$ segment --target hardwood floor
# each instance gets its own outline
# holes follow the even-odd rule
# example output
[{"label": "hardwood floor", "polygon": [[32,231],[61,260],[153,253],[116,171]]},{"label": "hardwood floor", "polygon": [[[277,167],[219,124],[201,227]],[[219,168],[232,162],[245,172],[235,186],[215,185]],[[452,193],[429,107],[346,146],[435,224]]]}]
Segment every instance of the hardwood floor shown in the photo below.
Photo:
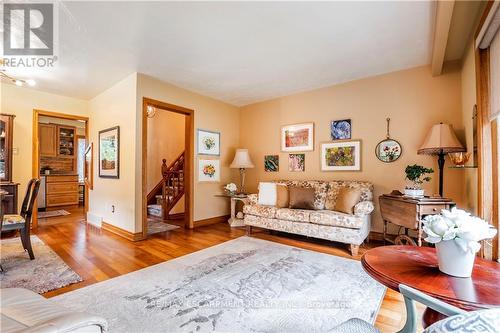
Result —
[{"label": "hardwood floor", "polygon": [[[153,235],[149,239],[133,243],[113,234],[85,224],[82,214],[75,211],[71,215],[51,218],[52,222],[49,226],[41,223],[35,234],[54,250],[66,263],[82,277],[84,281],[53,291],[44,294],[47,298],[115,277],[218,244],[241,236],[245,234],[244,228],[232,229],[226,224],[221,223],[200,227],[194,230],[180,229]],[[293,235],[277,233],[256,229],[251,236],[301,248],[349,258],[351,258],[346,245]],[[405,319],[405,312],[403,300],[400,294],[388,289],[380,309],[375,325],[383,332],[395,332],[401,328]],[[360,247],[358,261],[366,250],[379,244],[371,243]],[[423,307],[419,307],[420,313]]]}]

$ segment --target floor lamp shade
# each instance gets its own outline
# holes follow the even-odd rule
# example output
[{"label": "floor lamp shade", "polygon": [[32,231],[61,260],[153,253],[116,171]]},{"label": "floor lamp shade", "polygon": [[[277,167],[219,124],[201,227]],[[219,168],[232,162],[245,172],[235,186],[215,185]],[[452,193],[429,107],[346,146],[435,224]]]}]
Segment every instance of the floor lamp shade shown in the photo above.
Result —
[{"label": "floor lamp shade", "polygon": [[427,135],[422,145],[418,150],[418,154],[438,155],[439,177],[439,192],[440,196],[443,196],[443,170],[445,161],[444,157],[446,153],[461,152],[467,151],[460,142],[453,131],[453,127],[449,124],[440,123],[433,126]]},{"label": "floor lamp shade", "polygon": [[231,164],[230,163],[230,168],[235,168],[239,169],[240,173],[240,184],[239,193],[244,193],[245,173],[246,169],[249,168],[254,168],[254,165],[251,160],[248,151],[248,149],[237,149],[235,155],[235,156]]}]

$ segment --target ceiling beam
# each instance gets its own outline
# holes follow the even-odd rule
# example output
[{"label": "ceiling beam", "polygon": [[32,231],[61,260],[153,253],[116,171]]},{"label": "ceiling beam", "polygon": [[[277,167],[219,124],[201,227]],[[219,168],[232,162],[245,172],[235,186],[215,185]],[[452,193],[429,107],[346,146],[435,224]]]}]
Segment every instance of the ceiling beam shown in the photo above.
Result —
[{"label": "ceiling beam", "polygon": [[440,75],[442,72],[448,38],[449,33],[450,29],[455,1],[436,1],[436,15],[434,36],[433,45],[432,61],[431,65],[432,69],[432,75],[435,76]]}]

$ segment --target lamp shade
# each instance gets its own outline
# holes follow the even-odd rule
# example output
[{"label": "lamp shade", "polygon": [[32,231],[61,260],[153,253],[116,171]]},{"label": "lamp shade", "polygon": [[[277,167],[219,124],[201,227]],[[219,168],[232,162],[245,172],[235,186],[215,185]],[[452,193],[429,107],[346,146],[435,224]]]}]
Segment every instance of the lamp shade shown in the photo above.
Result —
[{"label": "lamp shade", "polygon": [[427,135],[423,143],[418,151],[418,154],[423,154],[434,155],[442,153],[462,152],[466,151],[456,136],[453,130],[453,127],[449,124],[440,123],[433,126]]},{"label": "lamp shade", "polygon": [[254,165],[251,160],[248,151],[248,149],[237,149],[235,155],[235,156],[230,166],[230,168],[252,168],[255,166]]}]

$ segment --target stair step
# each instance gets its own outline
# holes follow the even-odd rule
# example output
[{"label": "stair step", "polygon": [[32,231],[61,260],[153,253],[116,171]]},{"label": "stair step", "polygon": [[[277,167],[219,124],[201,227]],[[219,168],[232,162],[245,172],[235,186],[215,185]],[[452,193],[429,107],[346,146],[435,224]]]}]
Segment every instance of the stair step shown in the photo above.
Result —
[{"label": "stair step", "polygon": [[148,205],[147,208],[147,214],[150,215],[158,217],[163,217],[162,206],[157,204],[156,205],[152,204],[154,205]]}]

